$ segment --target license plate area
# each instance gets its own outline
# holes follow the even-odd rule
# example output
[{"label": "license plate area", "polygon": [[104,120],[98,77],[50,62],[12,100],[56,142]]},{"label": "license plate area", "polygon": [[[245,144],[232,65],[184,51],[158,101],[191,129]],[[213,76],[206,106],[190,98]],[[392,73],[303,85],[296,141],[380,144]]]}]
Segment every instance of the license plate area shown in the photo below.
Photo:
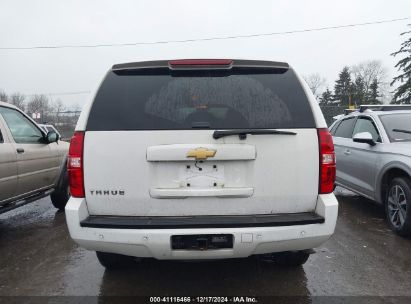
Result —
[{"label": "license plate area", "polygon": [[199,250],[203,251],[206,250],[229,249],[233,249],[233,243],[234,237],[230,234],[208,234],[206,235],[175,235],[171,236],[171,248],[174,250]]},{"label": "license plate area", "polygon": [[179,177],[180,185],[184,188],[213,188],[220,187],[224,186],[225,181],[224,174],[224,165],[217,163],[198,161],[199,162],[187,163],[180,167],[179,173]]}]

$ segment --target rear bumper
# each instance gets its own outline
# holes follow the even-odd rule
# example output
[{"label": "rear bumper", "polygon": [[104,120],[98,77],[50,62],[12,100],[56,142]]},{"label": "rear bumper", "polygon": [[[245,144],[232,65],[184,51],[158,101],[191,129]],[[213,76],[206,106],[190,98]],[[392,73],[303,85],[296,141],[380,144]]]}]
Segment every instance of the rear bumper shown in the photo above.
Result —
[{"label": "rear bumper", "polygon": [[[333,234],[336,223],[338,211],[338,203],[334,194],[318,195],[315,213],[274,216],[264,216],[263,221],[256,216],[250,217],[243,217],[242,221],[238,222],[238,217],[225,217],[224,220],[213,218],[202,217],[204,226],[198,226],[199,222],[190,217],[180,218],[175,218],[165,226],[157,221],[150,228],[150,221],[146,218],[130,218],[126,219],[109,217],[94,217],[89,215],[85,199],[71,198],[66,207],[66,218],[71,238],[81,246],[91,250],[115,253],[139,257],[152,257],[158,259],[214,259],[247,257],[256,254],[309,249],[319,246]],[[234,245],[232,249],[225,249],[201,251],[183,250],[171,250],[171,235],[185,235],[187,234],[232,234],[234,238]],[[237,224],[222,226],[223,222],[230,223],[230,219],[237,219]],[[215,222],[210,226],[210,220]]]},{"label": "rear bumper", "polygon": [[242,228],[265,227],[291,226],[324,223],[325,221],[324,217],[312,212],[312,213],[275,214],[263,215],[259,215],[221,216],[195,216],[167,217],[163,216],[153,217],[137,217],[103,216],[90,216],[80,222],[80,227],[101,228],[124,229],[193,229],[202,228],[206,229],[211,228]]}]

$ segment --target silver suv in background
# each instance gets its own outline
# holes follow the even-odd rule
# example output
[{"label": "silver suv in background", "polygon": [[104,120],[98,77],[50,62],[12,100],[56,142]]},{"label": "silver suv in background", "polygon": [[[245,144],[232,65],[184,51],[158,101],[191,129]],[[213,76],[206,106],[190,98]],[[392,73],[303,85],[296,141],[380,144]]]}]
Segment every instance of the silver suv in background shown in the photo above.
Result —
[{"label": "silver suv in background", "polygon": [[403,236],[411,234],[411,106],[402,105],[394,106],[361,106],[359,110],[339,118],[330,128],[333,137],[337,162],[337,169],[336,184],[377,202],[385,206],[388,222],[395,232]]}]

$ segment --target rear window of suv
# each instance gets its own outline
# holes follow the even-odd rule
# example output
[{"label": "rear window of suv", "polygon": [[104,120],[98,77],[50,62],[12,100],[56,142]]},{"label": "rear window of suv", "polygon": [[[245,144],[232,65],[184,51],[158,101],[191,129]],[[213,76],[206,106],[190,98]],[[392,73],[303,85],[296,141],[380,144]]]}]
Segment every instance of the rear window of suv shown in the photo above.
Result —
[{"label": "rear window of suv", "polygon": [[315,128],[315,123],[310,105],[303,89],[294,72],[290,69],[285,72],[265,72],[249,70],[235,71],[195,71],[176,73],[166,69],[153,70],[149,71],[121,74],[110,71],[103,82],[94,100],[87,125],[87,130],[96,131],[139,130],[171,130],[200,128],[221,129],[265,128]]}]

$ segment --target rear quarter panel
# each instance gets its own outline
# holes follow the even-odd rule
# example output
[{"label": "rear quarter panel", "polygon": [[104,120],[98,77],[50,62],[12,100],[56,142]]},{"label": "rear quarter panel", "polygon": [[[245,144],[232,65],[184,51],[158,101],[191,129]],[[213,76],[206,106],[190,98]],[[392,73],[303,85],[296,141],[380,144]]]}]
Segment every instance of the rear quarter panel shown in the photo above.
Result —
[{"label": "rear quarter panel", "polygon": [[375,200],[379,203],[383,203],[385,198],[382,195],[382,181],[384,176],[389,170],[394,169],[400,169],[408,173],[411,178],[411,156],[400,154],[394,153],[389,151],[389,145],[384,149],[388,151],[386,151],[382,154],[380,163],[376,164],[377,168],[376,173],[377,171],[375,190],[376,188],[375,195]]}]

